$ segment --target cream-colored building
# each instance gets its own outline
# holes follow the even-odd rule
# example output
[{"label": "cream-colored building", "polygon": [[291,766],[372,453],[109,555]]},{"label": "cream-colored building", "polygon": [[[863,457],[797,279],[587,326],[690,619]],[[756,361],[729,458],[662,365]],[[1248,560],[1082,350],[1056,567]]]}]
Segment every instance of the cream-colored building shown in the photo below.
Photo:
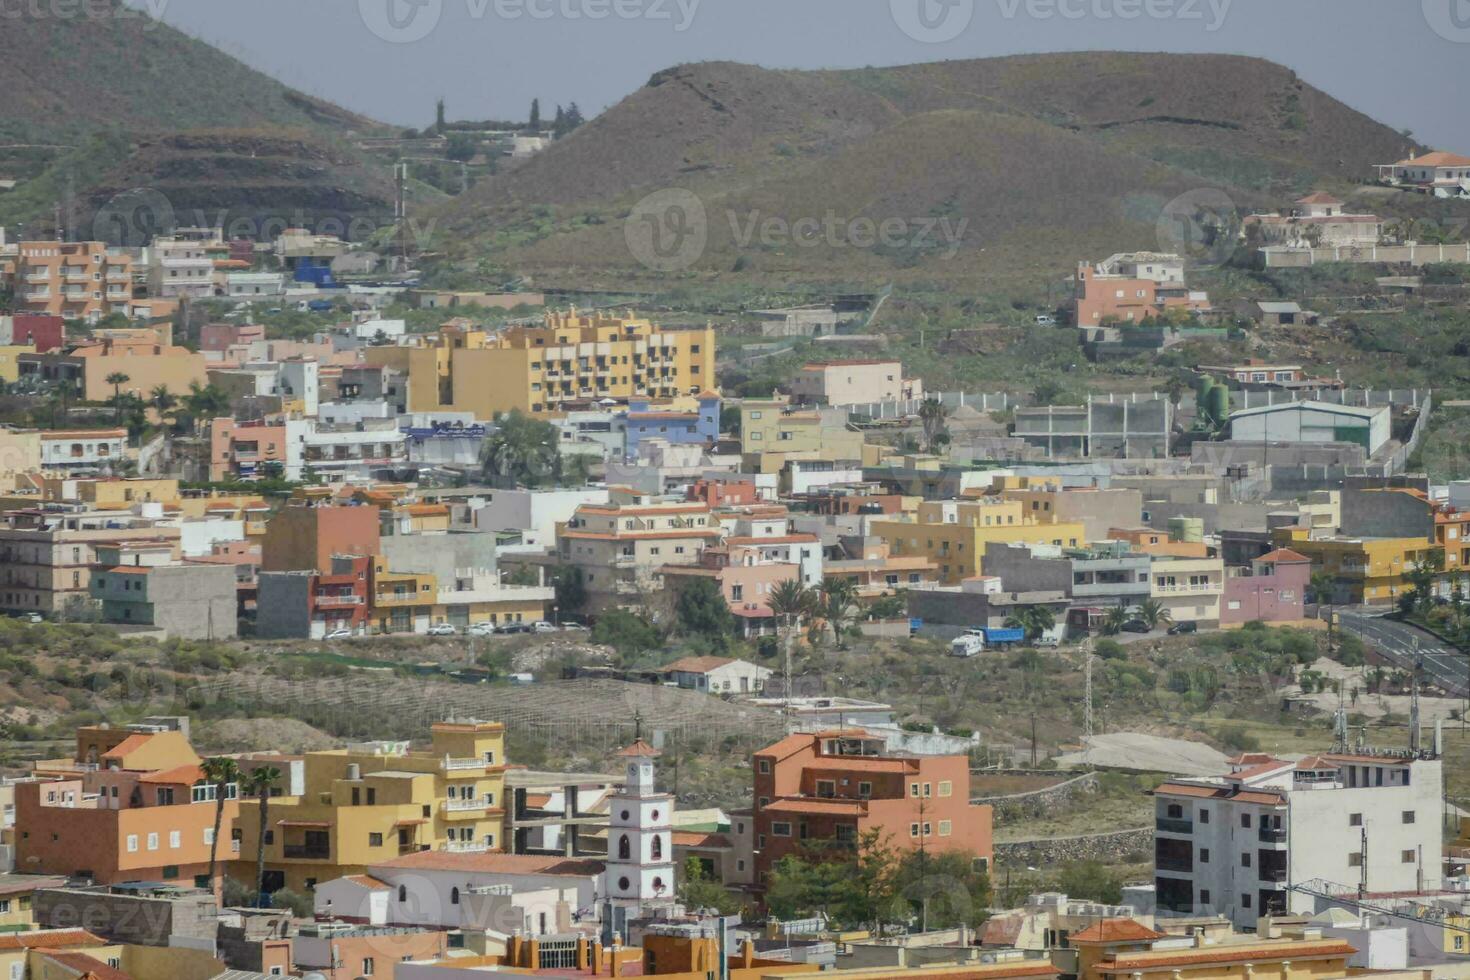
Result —
[{"label": "cream-colored building", "polygon": [[0,426],[0,492],[11,492],[17,489],[17,481],[23,474],[40,472],[41,466],[41,439],[39,431],[10,428]]},{"label": "cream-colored building", "polygon": [[791,381],[792,394],[797,403],[833,406],[847,406],[882,401],[914,400],[924,397],[922,380],[904,378],[902,363],[897,360],[839,360],[828,362],[807,364],[798,371]]},{"label": "cream-colored building", "polygon": [[1154,555],[1150,572],[1150,597],[1164,606],[1172,623],[1193,622],[1204,624],[1218,623],[1220,618],[1220,605],[1224,590],[1224,564],[1222,558],[1189,558]]},{"label": "cream-colored building", "polygon": [[724,533],[705,502],[668,502],[615,491],[608,505],[582,505],[568,523],[558,530],[558,553],[562,561],[581,570],[591,612],[610,607],[640,605],[661,587],[663,566],[696,565],[706,548],[718,542]]},{"label": "cream-colored building", "polygon": [[747,472],[768,473],[780,472],[789,460],[863,461],[865,440],[862,433],[848,428],[846,412],[840,409],[793,409],[788,398],[779,396],[766,400],[745,399],[740,406],[743,467]]}]

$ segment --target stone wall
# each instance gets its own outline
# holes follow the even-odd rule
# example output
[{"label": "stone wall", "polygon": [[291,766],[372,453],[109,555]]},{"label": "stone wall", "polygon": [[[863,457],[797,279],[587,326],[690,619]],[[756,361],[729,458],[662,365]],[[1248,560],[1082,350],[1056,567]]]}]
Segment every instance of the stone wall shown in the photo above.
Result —
[{"label": "stone wall", "polygon": [[1031,817],[1042,816],[1071,807],[1080,797],[1095,794],[1098,790],[1098,774],[1094,772],[1081,775],[1052,786],[1020,793],[991,796],[974,797],[971,802],[992,805],[995,825],[1003,825]]},{"label": "stone wall", "polygon": [[1024,841],[999,842],[994,845],[995,860],[998,865],[1019,865],[1043,868],[1073,861],[1088,860],[1100,860],[1115,863],[1125,855],[1134,854],[1146,855],[1145,860],[1152,860],[1154,831],[1152,827],[1103,834],[1058,838],[1043,838]]}]

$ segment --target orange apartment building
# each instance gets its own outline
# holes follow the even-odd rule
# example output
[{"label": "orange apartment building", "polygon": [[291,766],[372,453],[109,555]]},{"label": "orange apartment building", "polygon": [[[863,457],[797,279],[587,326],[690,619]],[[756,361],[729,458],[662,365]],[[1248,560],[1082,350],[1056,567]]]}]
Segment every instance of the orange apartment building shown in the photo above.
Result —
[{"label": "orange apartment building", "polygon": [[238,479],[248,479],[268,475],[264,468],[269,463],[279,464],[280,475],[284,476],[287,462],[287,428],[285,424],[270,424],[264,421],[238,422],[232,418],[215,418],[209,422],[209,481],[216,482]]},{"label": "orange apartment building", "polygon": [[380,512],[377,506],[314,504],[304,500],[295,499],[280,509],[269,521],[262,544],[261,570],[265,572],[300,571],[325,573],[331,570],[333,557],[339,555],[373,556],[380,553]]},{"label": "orange apartment building", "polygon": [[[140,881],[177,881],[210,888],[207,878],[216,811],[214,786],[205,782],[200,760],[183,732],[155,724],[112,729],[104,725],[79,728],[74,758],[36,762],[32,779],[16,782],[14,842],[17,868],[29,873],[44,873],[89,878],[100,884]],[[219,866],[234,857],[231,834],[238,811],[237,788],[230,785],[220,829]]]},{"label": "orange apartment building", "polygon": [[1210,309],[1208,297],[1203,293],[1189,291],[1182,281],[1169,280],[1160,281],[1146,277],[1107,273],[1085,262],[1079,264],[1076,277],[1075,312],[1075,325],[1079,327],[1095,327],[1114,322],[1125,324],[1163,316],[1167,311],[1177,309],[1188,313]]},{"label": "orange apartment building", "polygon": [[885,740],[855,729],[793,734],[754,754],[754,863],[757,887],[762,887],[775,863],[816,843],[854,846],[868,831],[876,831],[895,850],[960,851],[990,865],[993,855],[992,808],[970,803],[970,764],[966,755],[930,756],[884,754]]},{"label": "orange apartment building", "polygon": [[113,313],[131,316],[133,270],[131,258],[123,251],[110,252],[105,242],[86,242],[32,241],[19,243],[16,257],[5,264],[0,277],[8,281],[14,290],[17,312],[51,315],[93,323]]}]

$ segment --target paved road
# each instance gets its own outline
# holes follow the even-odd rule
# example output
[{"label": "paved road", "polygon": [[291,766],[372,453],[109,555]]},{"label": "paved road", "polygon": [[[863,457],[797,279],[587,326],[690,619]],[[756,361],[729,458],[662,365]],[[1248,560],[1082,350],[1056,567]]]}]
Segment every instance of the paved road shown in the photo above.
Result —
[{"label": "paved road", "polygon": [[1433,635],[1413,626],[1383,618],[1383,612],[1366,612],[1361,609],[1347,610],[1339,610],[1341,631],[1358,635],[1401,669],[1412,669],[1414,665],[1414,641],[1418,641],[1418,651],[1427,678],[1453,696],[1465,697],[1470,684],[1470,658],[1450,647]]}]

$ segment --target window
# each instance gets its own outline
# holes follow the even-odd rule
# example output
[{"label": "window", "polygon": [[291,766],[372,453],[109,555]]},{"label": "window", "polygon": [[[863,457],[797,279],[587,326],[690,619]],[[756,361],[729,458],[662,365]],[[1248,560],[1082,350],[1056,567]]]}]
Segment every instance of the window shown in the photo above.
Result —
[{"label": "window", "polygon": [[400,884],[398,887],[398,902],[403,903],[407,901],[407,890],[405,885]]},{"label": "window", "polygon": [[952,833],[952,822],[948,820],[943,820],[939,822],[939,836],[944,837],[949,837]]},{"label": "window", "polygon": [[872,782],[860,781],[858,785],[858,794],[860,798],[871,798],[872,794]]},{"label": "window", "polygon": [[458,905],[460,900],[460,893],[459,888],[456,886],[451,888],[450,899],[451,904]]},{"label": "window", "polygon": [[1252,907],[1252,896],[1248,894],[1243,894],[1241,897],[1242,907],[1248,909]]},{"label": "window", "polygon": [[773,822],[771,826],[771,832],[773,836],[780,837],[791,837],[791,824],[788,822]]},{"label": "window", "polygon": [[920,794],[920,783],[912,783],[910,790],[910,794],[912,798],[919,798]]},{"label": "window", "polygon": [[1208,906],[1210,902],[1210,891],[1207,889],[1201,889],[1199,893],[1199,904],[1202,906]]},{"label": "window", "polygon": [[368,835],[368,845],[371,847],[380,847],[383,843],[383,834],[370,832]]},{"label": "window", "polygon": [[1210,822],[1210,811],[1207,809],[1200,809],[1198,818],[1200,823],[1207,824]]},{"label": "window", "polygon": [[757,771],[762,774],[769,774],[771,771],[769,759],[762,758],[757,761]]},{"label": "window", "polygon": [[156,851],[159,847],[159,835],[155,832],[147,834],[146,845],[148,851]]},{"label": "window", "polygon": [[952,781],[941,781],[938,785],[938,796],[942,798],[951,797],[953,792]]},{"label": "window", "polygon": [[370,957],[365,957],[362,961],[362,965],[361,976],[372,976],[374,972],[374,960]]},{"label": "window", "polygon": [[1406,849],[1401,852],[1401,863],[1406,864],[1414,864],[1416,861],[1416,851],[1413,849]]},{"label": "window", "polygon": [[206,846],[213,844],[215,831],[213,827],[208,827],[203,829],[203,841]]},{"label": "window", "polygon": [[1248,851],[1241,854],[1241,867],[1245,868],[1249,868],[1252,866],[1251,855]]},{"label": "window", "polygon": [[1248,813],[1242,813],[1240,819],[1240,824],[1242,828],[1249,829],[1251,826],[1251,815]]},{"label": "window", "polygon": [[1207,848],[1201,848],[1199,854],[1199,859],[1201,863],[1209,863],[1210,857],[1210,850]]},{"label": "window", "polygon": [[1362,868],[1362,852],[1349,852],[1347,863],[1349,868]]},{"label": "window", "polygon": [[134,853],[138,851],[138,835],[134,834],[128,834],[126,840],[126,850],[130,853]]},{"label": "window", "polygon": [[181,832],[177,830],[173,830],[169,832],[169,847],[175,849],[181,846]]},{"label": "window", "polygon": [[1416,811],[1403,811],[1402,816],[1402,824],[1414,824],[1416,821]]},{"label": "window", "polygon": [[1349,813],[1349,827],[1361,827],[1363,824],[1363,817],[1362,813]]},{"label": "window", "polygon": [[910,834],[912,838],[919,838],[920,825],[917,823],[911,823]]}]

